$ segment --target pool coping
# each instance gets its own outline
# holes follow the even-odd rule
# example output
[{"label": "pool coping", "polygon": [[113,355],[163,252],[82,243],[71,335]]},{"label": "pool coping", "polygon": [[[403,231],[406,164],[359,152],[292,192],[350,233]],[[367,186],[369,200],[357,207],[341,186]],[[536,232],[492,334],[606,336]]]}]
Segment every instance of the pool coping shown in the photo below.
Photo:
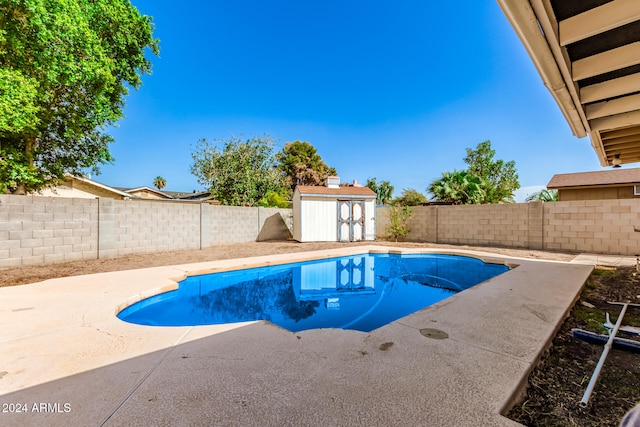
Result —
[{"label": "pool coping", "polygon": [[431,254],[464,256],[480,260],[485,263],[502,264],[511,269],[516,268],[519,264],[492,256],[482,255],[478,252],[468,253],[423,248],[411,249],[386,247],[366,250],[360,247],[347,251],[350,253],[343,253],[341,249],[332,249],[321,251],[314,251],[289,254],[281,259],[273,260],[273,256],[252,257],[256,261],[242,264],[240,268],[238,265],[229,265],[228,260],[220,261],[221,265],[212,266],[210,262],[206,262],[206,268],[186,271],[183,275],[169,278],[172,283],[143,291],[128,298],[116,306],[115,313],[117,315],[128,307],[148,298],[179,289],[179,283],[190,277],[226,272],[241,269],[248,269],[274,266],[327,259],[364,254]]},{"label": "pool coping", "polygon": [[[594,266],[502,256],[479,251],[417,248],[403,249],[372,245],[290,254],[283,254],[54,279],[30,285],[0,289],[0,323],[6,325],[0,341],[7,351],[0,352],[0,403],[28,402],[27,413],[0,413],[0,423],[67,425],[72,424],[123,425],[161,419],[200,424],[256,425],[333,424],[356,417],[358,423],[377,425],[433,422],[439,425],[518,425],[501,416],[526,385],[527,376],[549,344]],[[519,265],[508,272],[369,333],[337,330],[316,330],[291,333],[266,322],[190,327],[148,327],[124,323],[113,315],[123,303],[176,285],[177,279],[200,273],[358,254],[370,251],[386,253],[433,253],[469,256]],[[428,327],[446,331],[448,340],[430,340],[419,333]],[[34,403],[49,403],[51,411],[34,412]],[[455,403],[437,391],[457,396]],[[279,383],[289,377],[289,390]],[[302,385],[290,378],[303,379]],[[394,402],[393,395],[403,395]]]}]

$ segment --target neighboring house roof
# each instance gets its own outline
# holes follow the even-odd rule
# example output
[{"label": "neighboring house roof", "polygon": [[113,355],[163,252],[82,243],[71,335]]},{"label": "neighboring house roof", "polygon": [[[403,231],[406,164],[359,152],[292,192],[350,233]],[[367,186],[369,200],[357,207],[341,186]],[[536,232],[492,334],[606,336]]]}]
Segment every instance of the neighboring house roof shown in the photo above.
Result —
[{"label": "neighboring house roof", "polygon": [[376,198],[376,193],[367,187],[354,187],[350,186],[348,187],[344,186],[340,187],[312,186],[297,186],[296,189],[301,195],[325,195],[362,196],[368,198]]},{"label": "neighboring house roof", "polygon": [[210,193],[206,192],[162,192],[146,186],[134,188],[121,188],[111,187],[85,177],[67,175],[65,181],[62,181],[58,186],[44,189],[38,192],[39,195],[50,197],[67,197],[86,198],[105,197],[119,199],[138,199],[161,200],[174,200],[200,202],[211,199]]},{"label": "neighboring house roof", "polygon": [[149,198],[171,199],[174,198],[164,192],[145,186],[140,187],[132,188],[121,188],[119,189],[131,195],[140,197],[145,198],[144,193],[153,195]]},{"label": "neighboring house roof", "polygon": [[129,196],[129,195],[115,188],[84,177],[74,176],[69,176],[69,178],[82,182],[88,185],[94,186],[113,193],[124,196]]},{"label": "neighboring house roof", "polygon": [[39,195],[50,197],[75,197],[80,198],[109,197],[119,199],[131,198],[131,194],[84,177],[67,175],[65,180],[55,187],[44,189],[38,192]]},{"label": "neighboring house roof", "polygon": [[196,200],[201,201],[213,199],[209,191],[194,191],[192,192],[187,192],[165,191],[164,193],[170,196],[174,199],[181,200]]},{"label": "neighboring house roof", "polygon": [[636,0],[543,0],[496,0],[500,6],[531,57],[542,79],[556,101],[575,135],[581,137],[588,135],[602,166],[640,162],[640,1]]},{"label": "neighboring house roof", "polygon": [[547,189],[555,189],[577,187],[612,186],[617,185],[627,185],[640,184],[640,168],[624,169],[620,168],[600,171],[560,174],[555,174],[547,185]]}]

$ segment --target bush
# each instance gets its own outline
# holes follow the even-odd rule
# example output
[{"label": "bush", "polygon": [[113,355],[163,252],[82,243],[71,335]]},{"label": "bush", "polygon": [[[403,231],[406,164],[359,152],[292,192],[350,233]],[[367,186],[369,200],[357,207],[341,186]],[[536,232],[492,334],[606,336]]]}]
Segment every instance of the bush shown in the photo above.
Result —
[{"label": "bush", "polygon": [[291,205],[288,196],[284,190],[279,192],[275,191],[268,191],[264,197],[260,201],[259,205],[263,207],[291,208]]},{"label": "bush", "polygon": [[389,234],[389,238],[397,242],[399,238],[405,238],[409,234],[410,230],[407,225],[408,220],[413,216],[413,209],[408,206],[392,206],[389,211],[390,223],[387,225],[386,230]]}]

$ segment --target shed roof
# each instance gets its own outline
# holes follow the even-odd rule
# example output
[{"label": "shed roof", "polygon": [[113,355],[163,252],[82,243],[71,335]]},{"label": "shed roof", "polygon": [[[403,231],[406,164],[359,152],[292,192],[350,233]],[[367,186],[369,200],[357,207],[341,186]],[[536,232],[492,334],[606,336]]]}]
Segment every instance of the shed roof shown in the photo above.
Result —
[{"label": "shed roof", "polygon": [[367,187],[360,187],[344,186],[335,188],[331,188],[323,186],[297,186],[296,189],[302,195],[326,195],[349,196],[359,196],[375,198],[377,194]]},{"label": "shed roof", "polygon": [[624,169],[613,169],[598,171],[561,174],[555,174],[547,185],[547,189],[555,189],[572,187],[605,186],[625,184],[636,184],[640,183],[640,168]]}]

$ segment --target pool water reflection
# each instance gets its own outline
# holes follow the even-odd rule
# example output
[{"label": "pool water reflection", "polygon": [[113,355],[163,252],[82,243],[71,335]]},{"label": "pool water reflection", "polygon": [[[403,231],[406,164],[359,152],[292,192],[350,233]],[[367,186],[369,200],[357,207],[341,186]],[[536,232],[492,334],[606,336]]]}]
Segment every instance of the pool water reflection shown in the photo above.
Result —
[{"label": "pool water reflection", "polygon": [[435,303],[508,270],[507,266],[500,264],[489,264],[470,257],[431,254],[409,255],[385,254],[365,254],[353,256],[233,271],[189,277],[180,283],[177,290],[151,297],[126,308],[118,314],[119,319],[136,324],[166,326],[185,326],[229,323],[258,320],[266,320],[294,332],[318,328],[338,328],[370,331]]}]

